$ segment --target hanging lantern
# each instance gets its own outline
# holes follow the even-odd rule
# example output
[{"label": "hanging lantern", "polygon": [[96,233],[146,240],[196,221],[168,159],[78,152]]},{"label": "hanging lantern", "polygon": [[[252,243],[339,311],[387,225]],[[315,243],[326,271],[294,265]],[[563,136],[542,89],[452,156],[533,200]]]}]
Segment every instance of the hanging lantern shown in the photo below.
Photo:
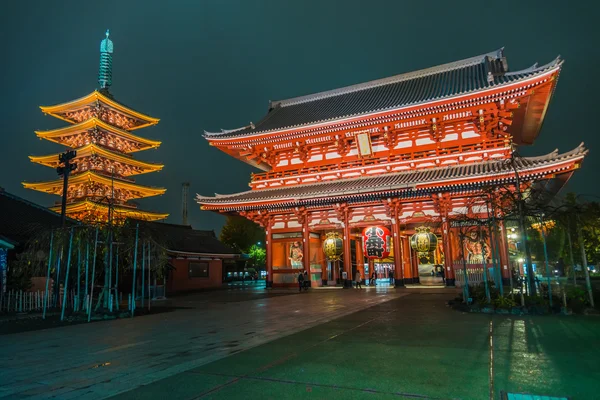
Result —
[{"label": "hanging lantern", "polygon": [[370,259],[382,259],[389,256],[391,248],[391,233],[386,227],[380,226],[366,227],[362,233],[362,240],[364,255]]},{"label": "hanging lantern", "polygon": [[326,238],[323,243],[323,251],[327,260],[330,261],[339,261],[343,252],[343,240],[337,232],[330,232],[326,234]]},{"label": "hanging lantern", "polygon": [[411,236],[410,241],[411,248],[417,252],[422,253],[428,253],[433,251],[436,249],[438,242],[437,236],[431,232],[429,228],[425,227],[416,227],[416,233]]}]

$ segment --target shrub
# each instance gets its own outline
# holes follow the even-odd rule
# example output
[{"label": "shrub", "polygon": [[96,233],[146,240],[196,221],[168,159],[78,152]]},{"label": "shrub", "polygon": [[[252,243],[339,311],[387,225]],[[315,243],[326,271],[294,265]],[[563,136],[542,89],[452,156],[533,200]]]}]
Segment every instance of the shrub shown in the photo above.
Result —
[{"label": "shrub", "polygon": [[566,290],[567,304],[571,301],[576,301],[584,304],[588,302],[587,293],[585,289],[575,286],[569,286]]},{"label": "shrub", "polygon": [[[481,283],[476,285],[469,285],[469,292],[472,299],[473,297],[473,302],[477,304],[483,305],[487,304],[487,299],[485,291],[485,283]],[[490,297],[492,301],[499,296],[499,290],[495,286],[493,282],[488,282],[488,289],[490,293]]]},{"label": "shrub", "polygon": [[512,298],[503,296],[499,296],[493,300],[492,303],[495,308],[500,309],[511,309],[511,308],[516,306],[515,302]]},{"label": "shrub", "polygon": [[529,307],[534,306],[545,306],[547,303],[547,298],[540,296],[532,296],[526,295],[528,296],[524,296],[525,304],[525,305]]}]

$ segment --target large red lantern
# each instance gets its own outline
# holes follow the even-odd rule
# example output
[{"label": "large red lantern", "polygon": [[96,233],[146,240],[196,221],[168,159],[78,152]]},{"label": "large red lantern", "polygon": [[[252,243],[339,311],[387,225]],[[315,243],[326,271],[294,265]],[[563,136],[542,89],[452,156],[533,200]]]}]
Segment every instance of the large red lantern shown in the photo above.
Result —
[{"label": "large red lantern", "polygon": [[364,255],[370,259],[382,259],[389,256],[391,247],[391,233],[386,227],[380,226],[372,226],[364,229],[362,233],[362,240]]}]

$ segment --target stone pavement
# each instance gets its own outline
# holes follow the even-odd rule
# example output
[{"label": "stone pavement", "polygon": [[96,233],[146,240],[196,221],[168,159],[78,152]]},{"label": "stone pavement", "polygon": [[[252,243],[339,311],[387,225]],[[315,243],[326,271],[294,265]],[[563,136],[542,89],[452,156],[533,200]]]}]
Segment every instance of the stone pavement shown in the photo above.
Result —
[{"label": "stone pavement", "polygon": [[[599,399],[600,360],[600,319],[592,317],[509,316],[459,313],[445,306],[448,295],[422,292],[383,303],[233,355],[120,395],[117,399],[386,399],[499,399],[500,391],[531,393],[539,395],[569,396],[573,399]],[[350,290],[347,294],[359,297],[365,294]]]},{"label": "stone pavement", "polygon": [[209,293],[176,298],[176,305],[183,308],[171,313],[11,335],[0,336],[0,398],[71,398],[94,399],[116,395],[116,399],[338,399],[415,399],[498,399],[501,391],[570,397],[574,399],[600,399],[597,387],[600,380],[600,318],[572,316],[565,317],[465,314],[449,309],[444,303],[453,294],[437,291],[385,290],[322,290],[299,294],[288,291],[273,291],[266,294],[261,290]]},{"label": "stone pavement", "polygon": [[388,290],[359,292],[354,290],[316,291],[300,294],[290,290],[268,291],[257,289],[212,292],[174,298],[169,304],[181,307],[173,312],[30,332],[0,336],[0,398],[26,398],[95,399],[104,398],[190,370],[238,352],[335,319],[403,295],[402,291]]}]

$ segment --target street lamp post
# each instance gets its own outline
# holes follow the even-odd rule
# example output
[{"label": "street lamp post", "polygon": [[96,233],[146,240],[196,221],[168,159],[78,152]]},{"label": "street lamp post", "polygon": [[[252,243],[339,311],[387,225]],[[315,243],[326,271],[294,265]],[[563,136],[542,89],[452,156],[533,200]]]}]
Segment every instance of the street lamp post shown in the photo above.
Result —
[{"label": "street lamp post", "polygon": [[76,157],[76,151],[68,151],[59,155],[59,163],[65,165],[57,167],[57,173],[63,177],[63,189],[61,207],[61,224],[64,228],[66,220],[66,208],[68,185],[68,178],[71,172],[77,168],[77,165],[71,163],[71,160]]}]

